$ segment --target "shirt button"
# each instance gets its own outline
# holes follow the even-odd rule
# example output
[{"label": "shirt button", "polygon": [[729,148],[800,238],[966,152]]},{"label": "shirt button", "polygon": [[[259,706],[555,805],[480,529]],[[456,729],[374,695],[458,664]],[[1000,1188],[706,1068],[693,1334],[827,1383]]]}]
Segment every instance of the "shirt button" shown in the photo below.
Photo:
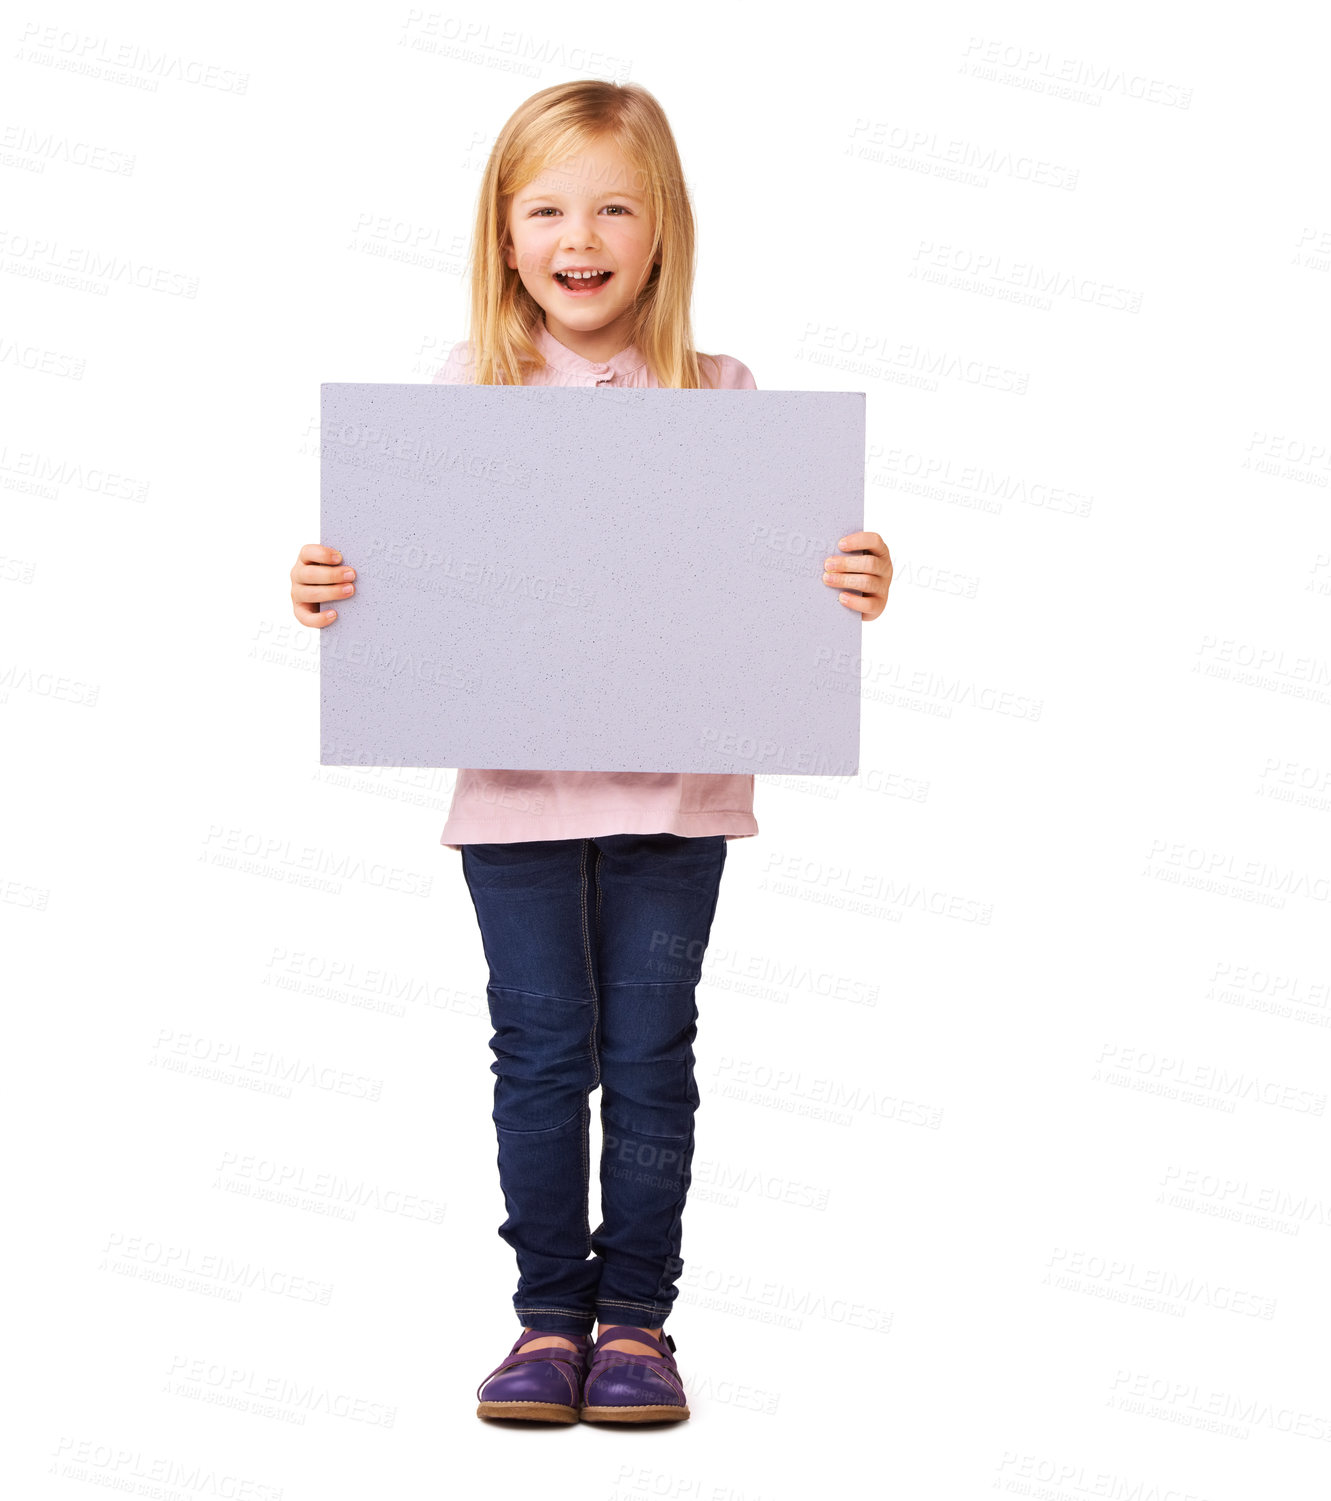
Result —
[{"label": "shirt button", "polygon": [[599,375],[605,374],[609,372],[610,368],[608,364],[598,364],[591,364],[591,370],[595,373]]}]

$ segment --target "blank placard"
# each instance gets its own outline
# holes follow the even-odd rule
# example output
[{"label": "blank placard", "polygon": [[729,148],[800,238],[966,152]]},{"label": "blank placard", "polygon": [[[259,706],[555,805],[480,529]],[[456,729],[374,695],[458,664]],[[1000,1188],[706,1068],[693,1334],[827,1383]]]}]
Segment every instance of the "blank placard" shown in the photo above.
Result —
[{"label": "blank placard", "polygon": [[842,536],[863,530],[865,401],[864,393],[329,383],[322,386],[321,538],[357,570],[356,591],[320,633],[321,764],[608,771],[849,775],[858,772],[861,619],[821,577]]}]

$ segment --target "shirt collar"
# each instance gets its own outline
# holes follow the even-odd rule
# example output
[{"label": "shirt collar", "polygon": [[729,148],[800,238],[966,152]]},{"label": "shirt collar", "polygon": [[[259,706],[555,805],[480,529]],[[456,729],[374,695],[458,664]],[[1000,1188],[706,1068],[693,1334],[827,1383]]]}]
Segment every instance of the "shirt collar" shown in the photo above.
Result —
[{"label": "shirt collar", "polygon": [[549,331],[542,318],[534,329],[535,343],[549,364],[566,373],[583,376],[592,375],[624,377],[643,366],[647,362],[635,345],[630,345],[605,362],[590,361],[559,342]]}]

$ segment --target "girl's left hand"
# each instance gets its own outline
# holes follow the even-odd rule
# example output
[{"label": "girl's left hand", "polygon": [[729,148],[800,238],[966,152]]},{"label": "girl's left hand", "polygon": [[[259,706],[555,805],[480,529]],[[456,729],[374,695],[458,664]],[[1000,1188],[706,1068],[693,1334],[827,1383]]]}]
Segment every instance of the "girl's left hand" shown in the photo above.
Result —
[{"label": "girl's left hand", "polygon": [[853,553],[851,557],[833,557],[825,560],[824,583],[831,587],[859,592],[842,594],[839,601],[847,607],[861,611],[863,620],[875,620],[884,611],[893,574],[893,567],[888,549],[880,535],[874,532],[858,532],[839,539],[838,546],[842,551]]}]

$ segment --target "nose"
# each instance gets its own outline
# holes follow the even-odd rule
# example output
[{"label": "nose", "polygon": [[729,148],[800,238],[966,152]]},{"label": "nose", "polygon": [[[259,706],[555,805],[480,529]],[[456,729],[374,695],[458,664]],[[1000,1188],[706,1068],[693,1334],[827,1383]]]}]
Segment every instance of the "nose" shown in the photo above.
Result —
[{"label": "nose", "polygon": [[565,231],[561,239],[561,247],[565,249],[591,249],[598,243],[596,234],[590,223],[576,217],[567,220]]}]

